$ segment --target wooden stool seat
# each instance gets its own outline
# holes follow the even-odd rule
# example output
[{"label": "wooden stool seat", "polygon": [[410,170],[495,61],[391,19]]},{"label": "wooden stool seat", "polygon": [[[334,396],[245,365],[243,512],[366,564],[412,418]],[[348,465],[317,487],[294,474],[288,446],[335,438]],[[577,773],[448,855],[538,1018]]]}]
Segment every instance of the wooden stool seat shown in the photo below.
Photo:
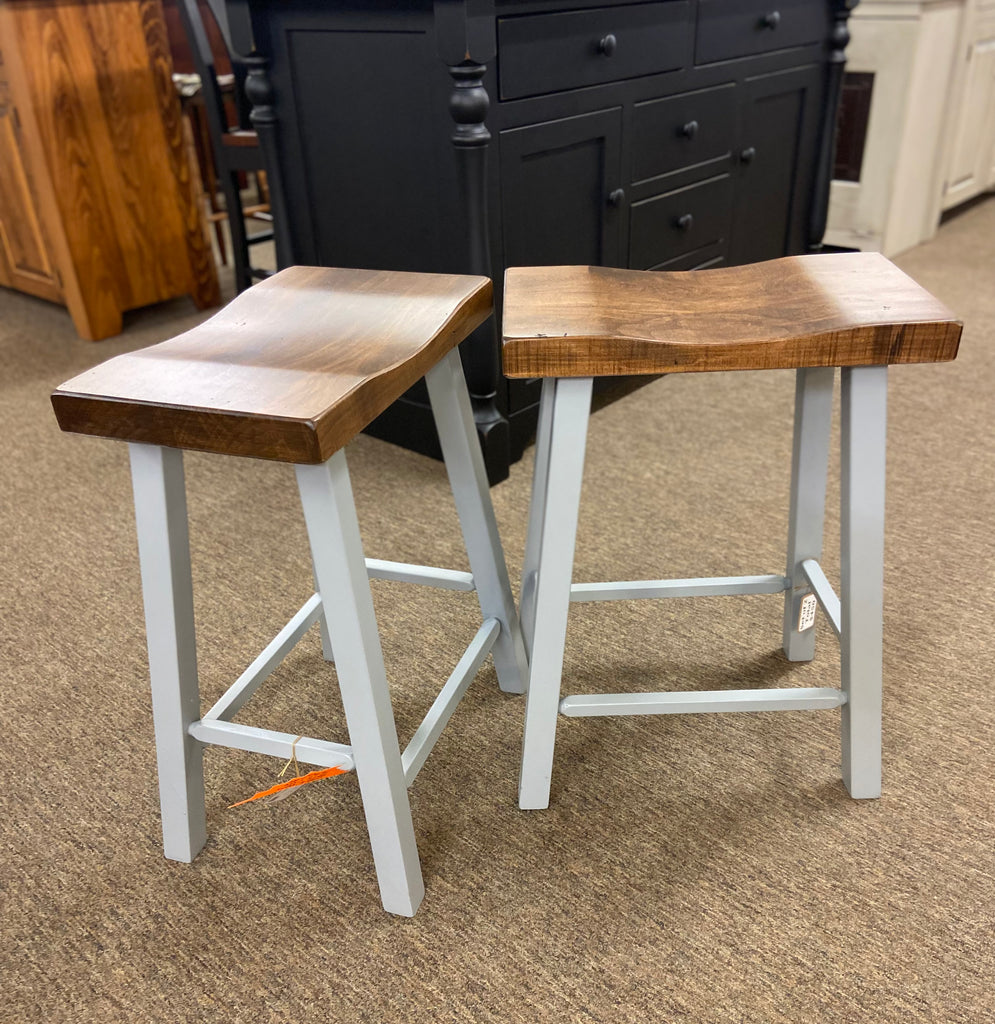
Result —
[{"label": "wooden stool seat", "polygon": [[188,332],[158,345],[114,358],[63,384],[52,396],[56,415],[63,430],[155,445],[307,464],[324,462],[417,381],[491,313],[492,285],[487,278],[362,270],[291,267],[243,292],[219,313]]},{"label": "wooden stool seat", "polygon": [[877,252],[789,257],[746,266],[682,272],[646,272],[597,267],[509,268],[505,278],[504,371],[510,377],[566,377],[934,362],[954,359],[961,329],[952,312]]},{"label": "wooden stool seat", "polygon": [[[521,620],[530,661],[519,797],[520,807],[535,809],[549,805],[557,717],[840,709],[842,778],[853,798],[877,798],[881,786],[882,627],[887,373],[889,364],[951,360],[956,356],[962,326],[943,305],[878,253],[796,256],[756,265],[689,272],[646,272],[590,267],[515,268],[507,271],[504,294],[504,368],[509,377],[543,377],[532,494],[521,587]],[[596,375],[783,369],[796,370],[795,416],[785,572],[703,578],[573,582],[573,561],[593,380]],[[816,612],[820,607],[841,645],[840,685],[568,695],[560,698],[570,602],[675,598],[776,593],[783,601],[782,646],[789,662],[813,659]],[[839,597],[820,566],[836,366],[841,368],[841,512]]]},{"label": "wooden stool seat", "polygon": [[[407,791],[488,655],[504,692],[523,693],[527,662],[457,345],[491,313],[492,285],[486,278],[294,267],[242,293],[223,312],[183,335],[145,350],[116,357],[64,384],[52,397],[63,430],[129,441],[147,635],[165,856],[190,862],[207,841],[202,752],[213,745],[249,751],[357,775],[383,906],[392,913],[413,915],[425,893]],[[211,708],[200,705],[183,461],[184,449],[294,462],[316,583],[297,613]],[[366,559],[343,446],[397,397],[424,376],[471,571]],[[477,593],[482,622],[404,750],[400,750],[369,581],[370,577]],[[235,719],[257,690],[314,624],[320,626],[323,656],[334,665],[349,734],[348,744],[261,728]]]}]

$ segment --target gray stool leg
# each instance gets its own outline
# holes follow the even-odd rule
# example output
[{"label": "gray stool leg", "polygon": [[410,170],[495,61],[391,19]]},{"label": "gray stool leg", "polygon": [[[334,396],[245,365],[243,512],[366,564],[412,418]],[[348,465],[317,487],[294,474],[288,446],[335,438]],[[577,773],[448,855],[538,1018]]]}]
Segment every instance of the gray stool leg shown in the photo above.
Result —
[{"label": "gray stool leg", "polygon": [[453,350],[428,373],[425,378],[483,618],[497,618],[501,624],[501,633],[491,651],[501,690],[512,693],[524,693],[528,668],[518,615],[515,607],[468,394],[458,351]]},{"label": "gray stool leg", "polygon": [[803,560],[810,559],[819,560],[821,556],[835,368],[801,368],[796,373],[796,385],[786,577],[791,581],[785,596],[783,631],[783,649],[789,661],[808,661],[813,659],[815,651],[815,625],[801,632],[797,630],[801,600],[812,591],[801,568]]},{"label": "gray stool leg", "polygon": [[411,917],[425,895],[382,652],[344,452],[340,451],[324,464],[295,467],[323,607],[329,611],[328,624],[335,653],[338,677],[384,910]]},{"label": "gray stool leg", "polygon": [[553,404],[545,486],[536,481],[545,495],[533,499],[530,516],[542,517],[539,524],[529,522],[529,535],[539,530],[539,569],[536,592],[535,623],[526,710],[518,805],[523,809],[539,809],[548,807],[574,554],[593,379],[589,378],[556,379],[555,387],[543,390],[543,403]]},{"label": "gray stool leg", "polygon": [[844,783],[853,798],[876,798],[881,794],[881,759],[883,584],[887,384],[887,366],[846,368],[842,369],[841,556],[841,651],[842,687],[848,698],[842,709],[842,755]]},{"label": "gray stool leg", "polygon": [[[324,660],[330,663],[334,663],[335,659],[328,624],[328,617],[323,606],[321,612],[319,619],[319,626],[321,641],[322,652]],[[315,579],[317,589],[317,575],[312,558],[313,575]]]},{"label": "gray stool leg", "polygon": [[188,734],[189,725],[200,718],[200,711],[192,588],[182,451],[154,446],[129,444],[149,660],[164,850],[166,858],[190,863],[207,841],[203,772],[203,747]]},{"label": "gray stool leg", "polygon": [[535,461],[526,540],[522,572],[520,605],[523,635],[527,654],[531,658],[535,626],[535,608],[542,526],[544,520],[549,468],[549,455],[552,432],[553,399],[556,386],[556,378],[545,378],[542,383],[542,393],[537,427]]}]

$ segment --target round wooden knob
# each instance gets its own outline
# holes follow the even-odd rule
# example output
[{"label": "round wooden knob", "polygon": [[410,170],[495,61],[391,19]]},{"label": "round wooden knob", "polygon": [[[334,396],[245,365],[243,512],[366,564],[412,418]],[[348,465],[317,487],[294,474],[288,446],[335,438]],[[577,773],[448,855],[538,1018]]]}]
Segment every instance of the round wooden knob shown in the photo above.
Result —
[{"label": "round wooden knob", "polygon": [[773,30],[777,28],[781,19],[780,11],[775,10],[765,14],[762,19],[761,24],[763,28],[767,28]]},{"label": "round wooden knob", "polygon": [[681,231],[689,231],[693,225],[694,219],[692,213],[687,213],[676,218],[676,225]]},{"label": "round wooden knob", "polygon": [[609,33],[602,38],[598,44],[598,52],[603,55],[609,57],[613,55],[617,47],[617,40],[613,33]]},{"label": "round wooden knob", "polygon": [[741,151],[739,158],[742,163],[747,164],[751,162],[756,157],[756,149],[753,147],[747,147]]},{"label": "round wooden knob", "polygon": [[621,187],[612,191],[608,196],[608,202],[610,206],[617,207],[621,205],[625,198],[625,191]]},{"label": "round wooden knob", "polygon": [[680,131],[681,135],[688,139],[693,139],[699,131],[699,123],[695,120],[691,120],[683,125]]}]

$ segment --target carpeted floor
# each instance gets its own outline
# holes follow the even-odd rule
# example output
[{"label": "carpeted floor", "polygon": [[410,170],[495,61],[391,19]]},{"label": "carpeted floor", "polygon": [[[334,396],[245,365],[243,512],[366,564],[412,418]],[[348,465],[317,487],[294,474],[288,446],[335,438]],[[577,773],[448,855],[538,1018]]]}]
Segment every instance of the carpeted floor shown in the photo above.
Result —
[{"label": "carpeted floor", "polygon": [[[58,433],[47,399],[50,388],[96,361],[181,331],[199,318],[184,301],[132,314],[123,337],[94,345],[76,340],[63,310],[0,289],[1,544],[0,1022],[527,1022],[761,1024],[995,1022],[995,540],[991,397],[995,387],[995,198],[947,222],[936,239],[897,261],[962,315],[967,325],[957,363],[894,369],[891,380],[885,650],[885,785],[881,801],[851,802],[840,784],[837,712],[561,721],[551,810],[522,814],[514,803],[523,700],[499,693],[491,668],[484,669],[411,792],[428,894],[415,920],[391,919],[380,910],[354,776],[316,784],[287,802],[229,810],[226,805],[273,781],[275,761],[219,750],[207,754],[209,845],[192,866],[162,859],[141,607],[125,446]],[[781,571],[793,378],[779,373],[665,378],[600,411],[593,421],[576,567],[578,580]],[[187,459],[203,698],[216,698],[310,593],[310,567],[292,472],[284,466],[195,455]],[[567,671],[571,691],[833,683],[838,660],[827,628],[814,665],[788,666],[779,651],[780,600],[774,596],[573,607]],[[349,450],[368,554],[463,567],[442,465],[362,436]],[[475,627],[473,596],[374,584],[402,743],[411,733]],[[323,661],[313,632],[242,714],[243,721],[345,741],[333,672]],[[513,577],[520,563],[532,453],[493,492]],[[837,514],[830,513],[826,567],[835,578]]]}]

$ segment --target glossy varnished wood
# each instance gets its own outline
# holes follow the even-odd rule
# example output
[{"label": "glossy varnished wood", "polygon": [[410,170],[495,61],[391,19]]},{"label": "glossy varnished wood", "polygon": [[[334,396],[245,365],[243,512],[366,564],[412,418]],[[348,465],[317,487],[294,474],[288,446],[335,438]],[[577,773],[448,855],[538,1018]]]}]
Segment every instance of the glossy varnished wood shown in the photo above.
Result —
[{"label": "glossy varnished wood", "polygon": [[225,133],[221,137],[222,144],[226,146],[246,148],[258,148],[259,144],[258,135],[255,131],[235,129]]},{"label": "glossy varnished wood", "polygon": [[879,253],[851,253],[790,257],[747,266],[688,272],[646,272],[594,267],[511,268],[505,273],[503,370],[510,377],[579,377],[624,374],[868,365],[943,361],[955,358],[962,328],[952,312]]},{"label": "glossy varnished wood", "polygon": [[221,312],[189,332],[155,346],[114,358],[61,385],[52,400],[62,430],[165,446],[302,463],[319,463],[330,457],[489,316],[492,308],[492,287],[488,278],[380,271],[292,267],[242,293]]},{"label": "glossy varnished wood", "polygon": [[27,154],[21,121],[15,110],[9,76],[0,50],[0,184],[0,285],[17,289],[51,301],[62,302],[64,298],[53,264],[50,243],[39,215],[40,201],[38,183],[31,171],[31,161]]},{"label": "glossy varnished wood", "polygon": [[[194,182],[183,144],[183,131],[159,0],[0,0],[0,38],[3,42],[1,78],[9,95],[14,130],[0,126],[0,147],[17,146],[18,176],[28,183],[32,209],[19,203],[25,184],[0,173],[0,191],[6,192],[4,206],[23,211],[16,241],[29,269],[8,283],[66,304],[80,336],[95,340],[120,332],[122,311],[189,293],[201,308],[219,303],[219,294],[213,258],[196,199]],[[32,274],[36,282],[51,276],[51,295],[25,281]],[[25,239],[45,245],[44,258],[25,249]],[[8,224],[13,218],[7,210],[0,213]],[[14,157],[0,158],[8,167]]]}]

